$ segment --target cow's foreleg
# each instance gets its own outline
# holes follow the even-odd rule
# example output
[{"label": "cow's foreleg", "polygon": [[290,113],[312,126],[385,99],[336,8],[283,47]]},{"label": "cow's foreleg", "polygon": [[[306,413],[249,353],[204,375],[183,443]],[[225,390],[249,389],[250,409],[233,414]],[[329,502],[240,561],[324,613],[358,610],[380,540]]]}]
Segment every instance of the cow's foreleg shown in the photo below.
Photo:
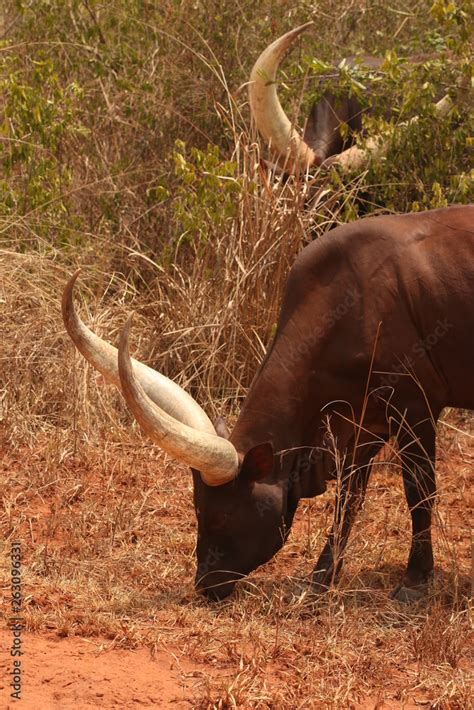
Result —
[{"label": "cow's foreleg", "polygon": [[419,599],[425,592],[433,572],[433,554],[431,536],[432,509],[436,493],[435,470],[435,430],[431,422],[425,422],[422,427],[417,427],[400,442],[402,464],[405,493],[412,520],[412,541],[406,573],[401,584],[394,590],[392,597],[402,601],[409,602]]},{"label": "cow's foreleg", "polygon": [[332,583],[336,581],[342,567],[344,551],[354,519],[363,502],[371,468],[371,460],[380,446],[378,446],[372,450],[366,452],[365,463],[360,463],[343,471],[339,483],[339,489],[336,498],[336,506],[333,526],[327,541],[314,570],[312,577],[312,586],[315,592],[325,591]]}]

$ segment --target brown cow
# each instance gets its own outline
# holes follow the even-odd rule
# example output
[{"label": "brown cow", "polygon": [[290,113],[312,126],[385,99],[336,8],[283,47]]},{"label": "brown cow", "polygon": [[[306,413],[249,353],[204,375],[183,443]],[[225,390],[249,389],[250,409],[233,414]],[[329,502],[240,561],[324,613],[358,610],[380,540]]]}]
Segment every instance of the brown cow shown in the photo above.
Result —
[{"label": "brown cow", "polygon": [[[357,169],[365,165],[370,157],[381,156],[386,149],[386,143],[374,137],[368,140],[363,150],[353,145],[357,134],[362,128],[363,107],[355,96],[344,95],[338,98],[330,92],[326,92],[311,108],[302,139],[284,112],[277,95],[276,75],[282,57],[299,35],[314,24],[309,22],[288,32],[276,40],[261,53],[252,70],[249,82],[249,99],[252,116],[259,131],[275,152],[286,171],[303,172],[322,164],[337,163],[344,169]],[[356,62],[370,70],[379,69],[384,61],[377,57],[364,56],[359,58],[350,58],[346,60],[348,66],[354,66]],[[433,107],[439,116],[445,116],[452,106],[450,98],[446,96]],[[348,135],[344,137],[341,132],[342,123],[349,127]]]},{"label": "brown cow", "polygon": [[474,205],[396,216],[371,217],[338,227],[309,245],[300,253],[288,277],[275,337],[247,395],[235,427],[228,438],[218,435],[200,407],[181,388],[142,364],[131,361],[128,354],[128,323],[122,334],[117,365],[117,351],[86,328],[74,310],[72,294],[76,274],[65,288],[63,299],[64,323],[76,346],[91,363],[120,388],[135,417],[150,437],[172,456],[188,464],[193,470],[195,506],[198,524],[196,587],[212,599],[222,599],[232,591],[236,581],[270,559],[286,540],[300,498],[323,494],[328,480],[337,475],[341,482],[334,526],[313,573],[313,588],[324,589],[337,577],[351,524],[364,496],[373,458],[390,436],[398,436],[405,489],[412,520],[412,543],[405,577],[394,593],[399,600],[415,599],[425,588],[432,573],[431,514],[435,491],[435,435],[437,419],[445,406],[474,409]]}]

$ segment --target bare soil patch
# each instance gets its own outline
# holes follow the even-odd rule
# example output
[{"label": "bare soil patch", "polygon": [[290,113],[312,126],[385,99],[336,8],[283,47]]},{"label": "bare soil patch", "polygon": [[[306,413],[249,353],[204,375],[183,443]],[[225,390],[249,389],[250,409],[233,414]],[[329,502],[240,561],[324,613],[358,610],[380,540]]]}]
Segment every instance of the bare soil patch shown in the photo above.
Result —
[{"label": "bare soil patch", "polygon": [[[110,641],[75,639],[60,639],[52,634],[38,634],[25,633],[23,639],[24,656],[23,687],[21,703],[8,699],[9,692],[8,681],[9,664],[3,659],[0,686],[3,707],[13,708],[20,706],[26,710],[46,710],[50,708],[79,708],[86,710],[93,708],[164,707],[189,708],[189,703],[185,701],[191,687],[193,675],[206,675],[205,668],[178,659],[170,652],[152,652],[147,648],[132,650],[111,649]],[[8,632],[3,629],[0,633],[0,641],[3,648],[8,648],[10,640]]]}]

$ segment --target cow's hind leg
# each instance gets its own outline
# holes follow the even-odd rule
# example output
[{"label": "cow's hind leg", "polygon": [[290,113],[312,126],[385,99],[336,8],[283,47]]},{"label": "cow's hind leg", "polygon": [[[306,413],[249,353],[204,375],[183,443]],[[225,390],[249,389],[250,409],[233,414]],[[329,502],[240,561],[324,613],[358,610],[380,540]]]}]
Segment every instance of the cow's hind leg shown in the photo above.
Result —
[{"label": "cow's hind leg", "polygon": [[326,543],[316,565],[312,575],[312,589],[316,592],[323,592],[333,583],[337,580],[342,567],[344,550],[346,546],[350,531],[355,518],[363,502],[371,469],[373,457],[381,447],[382,443],[365,447],[364,461],[343,471],[340,479],[333,526]]},{"label": "cow's hind leg", "polygon": [[431,535],[432,509],[436,493],[435,472],[435,429],[431,421],[426,421],[400,440],[400,449],[405,493],[412,520],[412,542],[406,572],[401,584],[392,592],[392,597],[400,601],[408,602],[415,601],[422,597],[425,593],[433,573],[433,555]]}]

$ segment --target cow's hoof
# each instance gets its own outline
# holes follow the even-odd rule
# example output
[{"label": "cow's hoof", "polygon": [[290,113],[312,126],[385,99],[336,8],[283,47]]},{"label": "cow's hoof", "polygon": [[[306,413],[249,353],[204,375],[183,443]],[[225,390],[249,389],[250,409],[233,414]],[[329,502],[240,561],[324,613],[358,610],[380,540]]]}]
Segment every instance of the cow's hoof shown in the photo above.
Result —
[{"label": "cow's hoof", "polygon": [[317,570],[313,572],[311,579],[310,586],[311,593],[315,595],[320,595],[326,593],[329,589],[333,580],[333,573],[328,574],[327,570]]},{"label": "cow's hoof", "polygon": [[313,598],[311,589],[310,585],[306,584],[307,585],[300,585],[294,589],[293,594],[291,600],[291,606],[296,607],[303,606],[307,604],[312,602]]},{"label": "cow's hoof", "polygon": [[289,604],[299,603],[307,597],[309,590],[309,584],[305,581],[296,581],[283,597],[285,602]]},{"label": "cow's hoof", "polygon": [[416,587],[407,587],[402,584],[397,586],[390,596],[394,600],[398,601],[405,604],[412,604],[418,602],[426,596],[428,588],[428,584],[424,584]]}]

